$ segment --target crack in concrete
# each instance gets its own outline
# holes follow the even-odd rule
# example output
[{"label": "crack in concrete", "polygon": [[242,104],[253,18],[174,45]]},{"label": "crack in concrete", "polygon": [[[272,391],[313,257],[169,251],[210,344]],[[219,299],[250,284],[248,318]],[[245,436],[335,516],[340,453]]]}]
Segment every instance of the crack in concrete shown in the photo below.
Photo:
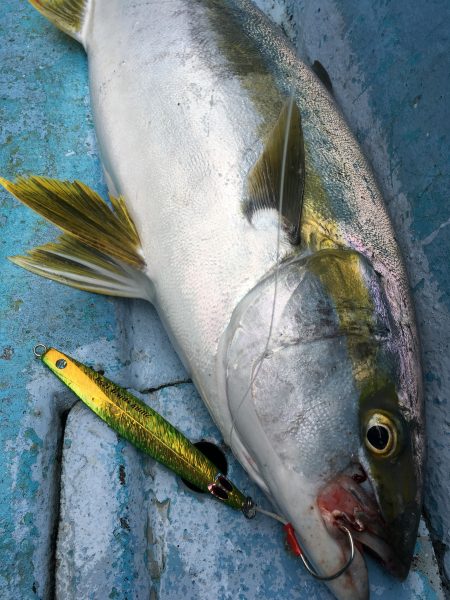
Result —
[{"label": "crack in concrete", "polygon": [[57,569],[58,567],[56,557],[57,551],[61,512],[61,496],[62,474],[62,467],[64,447],[65,433],[67,421],[70,410],[65,410],[60,415],[60,436],[58,442],[54,459],[58,469],[55,473],[55,509],[53,530],[51,534],[50,553],[50,564],[53,568],[50,569],[50,583],[48,595],[49,600],[55,600],[57,597],[56,587]]},{"label": "crack in concrete", "polygon": [[144,394],[148,394],[156,392],[166,388],[175,387],[179,385],[186,384],[191,384],[193,379],[187,378],[186,379],[178,380],[171,382],[162,384],[158,386],[154,387],[146,388],[142,390],[138,390],[139,393]]}]

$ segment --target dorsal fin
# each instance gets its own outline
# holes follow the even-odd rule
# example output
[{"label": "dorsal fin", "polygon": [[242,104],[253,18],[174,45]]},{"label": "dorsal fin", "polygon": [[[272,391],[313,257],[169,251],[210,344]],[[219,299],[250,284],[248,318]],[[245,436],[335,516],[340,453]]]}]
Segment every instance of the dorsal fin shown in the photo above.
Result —
[{"label": "dorsal fin", "polygon": [[82,37],[82,31],[85,19],[87,15],[90,0],[29,0],[32,5],[55,25],[60,29],[78,41],[83,42]]},{"label": "dorsal fin", "polygon": [[284,106],[277,121],[266,142],[263,152],[248,175],[248,196],[244,203],[244,212],[251,222],[254,213],[260,210],[271,209],[279,211],[283,155],[287,156],[284,172],[282,212],[283,226],[288,232],[292,243],[297,245],[300,240],[300,225],[305,177],[305,155],[300,112],[295,101],[289,101]]}]

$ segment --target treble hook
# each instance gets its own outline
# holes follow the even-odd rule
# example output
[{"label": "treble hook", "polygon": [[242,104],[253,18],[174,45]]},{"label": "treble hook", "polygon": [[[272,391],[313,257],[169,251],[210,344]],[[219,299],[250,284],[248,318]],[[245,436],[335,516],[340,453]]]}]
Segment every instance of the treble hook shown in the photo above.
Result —
[{"label": "treble hook", "polygon": [[322,581],[329,581],[337,578],[347,570],[351,564],[355,556],[355,548],[353,538],[348,528],[342,525],[341,528],[347,535],[349,539],[351,552],[348,560],[345,565],[332,575],[324,576],[318,574],[311,565],[308,560],[304,555],[303,551],[297,541],[294,528],[290,523],[285,523],[284,528],[287,534],[287,540],[295,555],[300,557],[307,571],[315,578]]}]

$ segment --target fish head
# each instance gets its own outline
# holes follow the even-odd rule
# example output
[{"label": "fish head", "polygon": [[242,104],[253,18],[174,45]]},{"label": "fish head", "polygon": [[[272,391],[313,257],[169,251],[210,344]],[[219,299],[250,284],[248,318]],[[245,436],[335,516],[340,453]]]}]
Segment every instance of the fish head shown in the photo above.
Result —
[{"label": "fish head", "polygon": [[402,578],[406,576],[411,562],[420,515],[422,478],[423,434],[417,398],[412,398],[421,386],[404,375],[415,360],[402,345],[401,332],[393,317],[379,276],[362,254],[349,250],[330,249],[283,263],[251,291],[236,309],[227,334],[225,369],[227,400],[232,420],[230,443],[239,460],[270,498],[282,516],[293,525],[301,545],[318,573],[329,576],[345,564],[350,554],[348,528],[356,545],[355,559],[345,573],[328,584],[337,597],[358,600],[368,597],[368,576],[363,556],[365,549],[377,556],[390,572]]}]

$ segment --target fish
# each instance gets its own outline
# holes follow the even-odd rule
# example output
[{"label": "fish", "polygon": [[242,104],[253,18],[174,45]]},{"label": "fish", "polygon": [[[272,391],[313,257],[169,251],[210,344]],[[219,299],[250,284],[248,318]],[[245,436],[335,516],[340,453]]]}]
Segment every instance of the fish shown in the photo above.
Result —
[{"label": "fish", "polygon": [[29,0],[53,23],[83,44],[88,56],[91,103],[104,172],[110,196],[109,204],[81,181],[60,181],[42,176],[19,177],[15,182],[0,180],[7,190],[62,230],[61,238],[12,259],[16,264],[45,277],[91,292],[148,300],[155,306],[175,348],[223,436],[241,465],[269,498],[280,515],[290,524],[315,571],[324,577],[337,572],[347,563],[350,550],[344,527],[351,531],[356,547],[354,559],[342,574],[325,583],[338,600],[365,600],[370,592],[364,552],[375,554],[392,574],[405,579],[411,564],[421,511],[425,448],[422,381],[419,343],[406,272],[394,231],[373,173],[326,84],[301,60],[285,37],[250,0],[145,0]]}]

